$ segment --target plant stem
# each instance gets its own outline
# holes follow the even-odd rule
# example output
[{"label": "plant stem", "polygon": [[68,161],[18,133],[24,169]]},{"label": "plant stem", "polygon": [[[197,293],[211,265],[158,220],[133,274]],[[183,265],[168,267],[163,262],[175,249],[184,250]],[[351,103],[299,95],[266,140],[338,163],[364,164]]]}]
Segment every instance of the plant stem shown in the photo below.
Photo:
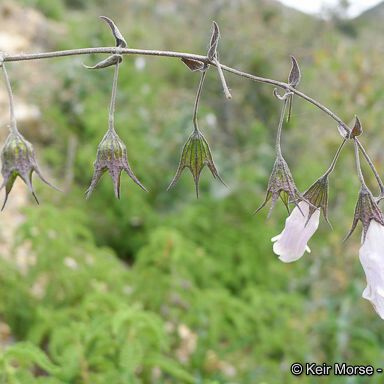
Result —
[{"label": "plant stem", "polygon": [[378,183],[380,189],[381,195],[384,195],[384,185],[374,165],[367,152],[363,146],[357,138],[355,138],[355,141],[370,167]]},{"label": "plant stem", "polygon": [[114,125],[115,108],[116,102],[117,85],[118,77],[119,65],[118,61],[115,65],[114,70],[114,75],[113,80],[111,97],[109,113],[109,129],[111,130],[115,130]]},{"label": "plant stem", "polygon": [[[223,80],[223,70],[241,77],[250,79],[257,82],[273,85],[292,93],[312,104],[329,116],[345,129],[349,134],[351,130],[345,122],[335,113],[321,103],[295,88],[287,83],[263,77],[256,76],[239,70],[222,64],[215,61],[210,61],[207,56],[180,52],[157,50],[148,50],[127,48],[111,47],[98,47],[94,48],[84,48],[58,51],[38,53],[11,55],[3,54],[2,58],[4,62],[12,62],[34,60],[72,56],[102,53],[109,54],[134,55],[140,55],[190,59],[195,60],[218,67],[220,77],[225,92],[226,89]],[[379,184],[382,194],[384,194],[384,185],[379,175],[362,144],[357,140],[358,145],[374,174]]]},{"label": "plant stem", "polygon": [[[126,48],[106,47],[98,47],[94,48],[84,48],[40,53],[9,55],[4,55],[4,62],[12,62],[44,59],[61,57],[102,53],[109,54],[134,55],[154,56],[191,59],[215,66],[218,66],[214,61],[210,62],[207,56],[180,52],[157,50],[147,50]],[[238,76],[250,79],[254,81],[269,84],[291,92],[303,99],[311,103],[320,109],[345,128],[350,133],[350,129],[345,122],[332,111],[319,102],[294,88],[287,83],[267,78],[256,76],[219,63],[221,69]]]},{"label": "plant stem", "polygon": [[198,106],[201,95],[202,90],[204,82],[206,75],[206,71],[203,71],[201,75],[200,81],[198,87],[198,89],[196,95],[194,107],[193,112],[193,122],[195,131],[199,130],[198,129],[197,118]]},{"label": "plant stem", "polygon": [[356,166],[358,175],[360,183],[363,188],[367,188],[362,171],[361,167],[360,160],[359,146],[356,139],[354,139],[354,147]]},{"label": "plant stem", "polygon": [[166,57],[183,58],[201,61],[205,63],[210,63],[206,56],[194,54],[170,51],[156,50],[148,50],[127,48],[115,47],[94,47],[92,48],[82,48],[66,50],[38,53],[11,55],[6,54],[4,57],[4,62],[10,62],[34,60],[72,56],[94,54],[102,53],[107,54],[136,55],[159,56]]},{"label": "plant stem", "polygon": [[10,121],[10,125],[9,128],[11,133],[18,133],[17,125],[15,116],[14,105],[14,101],[13,94],[9,78],[4,64],[3,62],[1,66],[2,68],[5,82],[9,100]]},{"label": "plant stem", "polygon": [[289,101],[289,97],[288,97],[284,99],[284,100],[280,115],[279,123],[276,136],[276,155],[280,157],[282,156],[281,145],[281,140],[282,128],[284,119],[286,112],[287,106]]},{"label": "plant stem", "polygon": [[231,99],[232,97],[232,96],[229,90],[222,70],[221,65],[217,59],[215,57],[214,61],[215,65],[217,68],[219,76],[223,89],[225,96],[227,99]]},{"label": "plant stem", "polygon": [[328,176],[330,174],[334,171],[335,167],[336,164],[340,154],[347,140],[347,138],[344,138],[342,142],[338,148],[334,157],[328,169],[323,176],[324,177]]}]

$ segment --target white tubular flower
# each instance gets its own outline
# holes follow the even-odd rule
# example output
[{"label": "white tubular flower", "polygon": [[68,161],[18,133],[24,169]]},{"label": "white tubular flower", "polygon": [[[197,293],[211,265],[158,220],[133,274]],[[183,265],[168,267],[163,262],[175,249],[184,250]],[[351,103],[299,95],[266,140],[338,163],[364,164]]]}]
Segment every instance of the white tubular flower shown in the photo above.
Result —
[{"label": "white tubular flower", "polygon": [[370,301],[378,314],[384,320],[384,226],[376,221],[375,220],[371,220],[364,240],[359,252],[359,257],[365,273],[367,282],[367,286],[363,292],[362,297]]},{"label": "white tubular flower", "polygon": [[320,209],[316,209],[311,215],[310,210],[310,205],[304,201],[298,203],[299,208],[295,207],[290,215],[286,220],[285,229],[277,236],[271,239],[274,243],[273,248],[274,253],[278,255],[280,260],[286,263],[295,261],[302,257],[306,250],[309,254],[311,249],[306,245],[319,226]]}]

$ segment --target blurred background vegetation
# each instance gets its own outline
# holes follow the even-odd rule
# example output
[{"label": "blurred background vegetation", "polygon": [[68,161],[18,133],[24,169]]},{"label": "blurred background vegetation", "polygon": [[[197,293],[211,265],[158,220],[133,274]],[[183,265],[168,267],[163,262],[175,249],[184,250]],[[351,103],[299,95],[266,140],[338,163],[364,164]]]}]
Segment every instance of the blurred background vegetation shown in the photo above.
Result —
[{"label": "blurred background vegetation", "polygon": [[[201,179],[201,197],[195,198],[192,176],[187,171],[173,190],[165,191],[177,167],[182,145],[192,130],[191,115],[199,74],[191,73],[178,59],[126,56],[120,71],[115,128],[127,146],[131,167],[150,192],[145,194],[126,176],[122,177],[122,200],[115,200],[111,179],[105,175],[88,202],[83,199],[91,178],[97,146],[106,130],[113,68],[93,72],[82,68],[103,58],[99,55],[8,64],[17,104],[20,130],[34,145],[42,168],[65,193],[55,193],[36,182],[42,205],[35,206],[22,184],[18,183],[0,220],[0,383],[126,384],[131,383],[297,383],[288,369],[294,361],[339,362],[384,366],[383,324],[367,301],[360,298],[366,281],[358,259],[359,233],[346,243],[341,243],[351,224],[358,187],[351,146],[347,146],[331,179],[330,210],[333,231],[323,222],[310,244],[313,252],[292,265],[282,264],[273,253],[269,239],[281,231],[287,213],[279,205],[268,222],[265,211],[257,216],[251,216],[263,198],[274,157],[274,139],[280,106],[269,87],[227,74],[234,100],[225,101],[216,71],[209,71],[201,102],[200,126],[210,145],[221,176],[231,187],[227,190],[204,169]],[[358,113],[366,129],[362,140],[382,173],[383,165],[382,101],[384,96],[382,5],[353,20],[343,20],[337,10],[325,21],[287,8],[272,0],[218,0],[214,1],[136,0],[95,1],[75,0],[23,0],[0,2],[1,42],[7,52],[37,51],[113,45],[109,29],[96,18],[103,14],[115,20],[130,47],[205,53],[213,19],[221,26],[220,58],[223,63],[259,75],[285,81],[290,68],[290,53],[300,60],[303,78],[299,88],[330,107],[348,122]],[[292,120],[283,132],[283,150],[301,192],[326,170],[341,140],[334,122],[310,105],[296,98]],[[2,89],[1,109],[2,137],[6,135],[8,104]],[[324,383],[365,383],[364,378],[325,378]],[[369,170],[365,168],[371,187],[377,191]],[[300,383],[313,383],[314,378],[301,377]],[[382,379],[376,375],[369,382],[380,383]]]}]

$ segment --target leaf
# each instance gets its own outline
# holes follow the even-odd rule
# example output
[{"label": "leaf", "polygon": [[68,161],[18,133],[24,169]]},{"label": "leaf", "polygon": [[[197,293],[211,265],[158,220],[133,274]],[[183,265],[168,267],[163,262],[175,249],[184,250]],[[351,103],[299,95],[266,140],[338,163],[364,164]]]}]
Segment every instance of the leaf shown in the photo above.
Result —
[{"label": "leaf", "polygon": [[156,356],[158,357],[151,358],[146,361],[146,364],[150,366],[158,366],[161,370],[165,372],[169,375],[174,378],[179,382],[191,384],[197,383],[196,382],[195,378],[187,371],[177,364],[172,360],[166,357],[160,356]]},{"label": "leaf", "polygon": [[295,57],[293,56],[291,56],[292,65],[290,73],[288,78],[288,82],[290,86],[295,87],[298,85],[301,79],[301,72],[297,61]]},{"label": "leaf", "polygon": [[141,344],[139,339],[131,339],[126,341],[128,342],[122,345],[119,352],[119,358],[118,363],[122,370],[129,372],[133,372],[142,364],[144,356],[143,345]]},{"label": "leaf", "polygon": [[353,128],[352,129],[351,134],[351,138],[354,138],[360,136],[363,132],[362,126],[360,121],[358,117],[355,114],[355,123]]},{"label": "leaf", "polygon": [[114,54],[101,61],[95,65],[93,66],[88,66],[84,64],[83,65],[85,68],[90,69],[99,69],[108,67],[122,62],[122,56],[120,55]]},{"label": "leaf", "polygon": [[197,60],[192,59],[182,58],[181,61],[193,72],[197,71],[201,71],[205,69],[205,63],[202,62]]},{"label": "leaf", "polygon": [[104,20],[110,27],[115,38],[116,42],[116,47],[125,48],[127,47],[127,44],[123,36],[119,30],[116,25],[112,20],[105,16],[100,16],[100,19]]},{"label": "leaf", "polygon": [[217,50],[218,44],[220,37],[220,33],[218,25],[214,20],[213,23],[213,28],[211,37],[210,44],[208,51],[207,56],[210,61],[214,60],[217,56]]},{"label": "leaf", "polygon": [[43,351],[39,348],[33,344],[28,342],[19,342],[8,349],[5,353],[5,358],[10,361],[15,360],[19,363],[23,365],[23,364],[34,363],[47,372],[52,374],[56,373],[60,369],[55,365],[54,365]]}]

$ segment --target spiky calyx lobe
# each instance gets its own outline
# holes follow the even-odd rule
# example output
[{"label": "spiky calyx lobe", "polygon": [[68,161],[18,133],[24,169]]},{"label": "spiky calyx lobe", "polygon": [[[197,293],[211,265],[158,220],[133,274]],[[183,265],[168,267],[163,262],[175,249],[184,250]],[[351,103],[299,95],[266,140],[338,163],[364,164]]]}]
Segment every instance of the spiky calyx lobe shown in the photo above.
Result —
[{"label": "spiky calyx lobe", "polygon": [[376,201],[370,190],[364,185],[360,189],[358,200],[355,208],[354,217],[351,229],[345,239],[346,240],[351,236],[355,229],[357,225],[358,221],[361,221],[363,228],[363,243],[364,241],[371,221],[374,220],[384,226],[384,218],[382,213],[376,202]]},{"label": "spiky calyx lobe", "polygon": [[44,178],[38,166],[32,144],[25,139],[17,130],[16,132],[12,132],[8,135],[1,153],[3,182],[0,188],[1,189],[5,187],[5,197],[2,208],[4,208],[15,181],[18,176],[25,182],[38,204],[38,200],[32,184],[32,175],[34,171],[43,182],[55,189],[57,189]]},{"label": "spiky calyx lobe", "polygon": [[302,195],[313,205],[309,207],[309,219],[319,207],[323,213],[325,219],[330,226],[328,215],[328,202],[329,182],[328,175],[324,175],[314,182],[310,188]]},{"label": "spiky calyx lobe", "polygon": [[277,155],[276,159],[269,179],[266,196],[264,201],[261,205],[255,212],[255,214],[259,212],[266,204],[272,197],[272,202],[270,210],[267,217],[269,217],[275,205],[278,198],[280,197],[286,207],[287,211],[289,212],[288,204],[292,202],[300,209],[298,206],[299,201],[305,200],[298,190],[294,182],[293,177],[287,163],[281,155]]},{"label": "spiky calyx lobe", "polygon": [[197,198],[199,195],[199,181],[201,172],[205,165],[207,165],[213,176],[219,180],[225,185],[224,181],[221,178],[214,163],[209,145],[202,133],[196,127],[193,132],[183,147],[179,164],[175,175],[168,188],[169,189],[175,186],[185,168],[189,168],[193,176]]},{"label": "spiky calyx lobe", "polygon": [[106,171],[108,171],[113,181],[115,194],[116,198],[120,198],[120,180],[121,172],[125,171],[136,184],[140,186],[143,190],[148,191],[137,178],[130,167],[128,160],[126,147],[115,131],[114,129],[109,129],[98,146],[96,161],[94,163],[94,173],[89,187],[86,193],[86,198],[89,198],[101,177]]}]

